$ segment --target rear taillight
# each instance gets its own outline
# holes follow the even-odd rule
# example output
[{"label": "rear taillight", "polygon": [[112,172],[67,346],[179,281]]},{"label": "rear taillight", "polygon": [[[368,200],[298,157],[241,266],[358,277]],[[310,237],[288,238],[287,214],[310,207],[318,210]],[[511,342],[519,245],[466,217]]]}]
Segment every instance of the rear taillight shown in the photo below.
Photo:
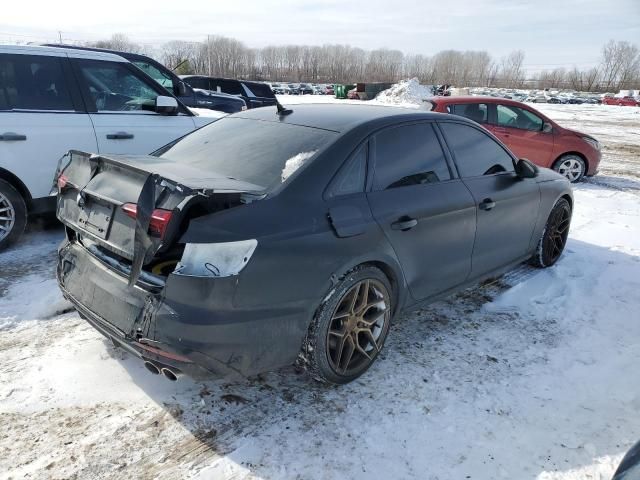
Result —
[{"label": "rear taillight", "polygon": [[60,174],[57,179],[57,184],[59,188],[60,189],[61,189],[65,188],[68,182],[68,178],[63,174]]},{"label": "rear taillight", "polygon": [[[154,236],[161,238],[163,238],[172,216],[173,211],[162,209],[154,209],[152,213],[149,225],[149,233]],[[126,203],[121,207],[125,214],[134,219],[137,219],[137,205],[133,203]]]}]

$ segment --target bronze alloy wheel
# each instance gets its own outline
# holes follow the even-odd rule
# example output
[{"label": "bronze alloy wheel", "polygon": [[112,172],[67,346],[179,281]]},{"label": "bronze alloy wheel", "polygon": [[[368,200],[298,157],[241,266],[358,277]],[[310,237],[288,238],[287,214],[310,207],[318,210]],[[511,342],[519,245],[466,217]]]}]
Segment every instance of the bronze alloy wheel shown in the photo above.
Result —
[{"label": "bronze alloy wheel", "polygon": [[382,347],[389,323],[391,313],[389,297],[389,293],[383,283],[374,279],[364,279],[356,283],[343,295],[333,313],[327,333],[326,342],[326,350],[330,366],[339,375],[350,376],[360,371],[374,360]]},{"label": "bronze alloy wheel", "polygon": [[547,230],[543,242],[543,250],[547,253],[549,262],[554,263],[559,257],[564,249],[568,236],[571,214],[569,208],[555,208],[547,224]]},{"label": "bronze alloy wheel", "polygon": [[531,260],[532,264],[539,267],[547,267],[553,265],[560,257],[566,245],[570,226],[572,212],[570,203],[562,197],[555,205],[551,211],[546,224],[545,229],[539,241],[536,253]]}]

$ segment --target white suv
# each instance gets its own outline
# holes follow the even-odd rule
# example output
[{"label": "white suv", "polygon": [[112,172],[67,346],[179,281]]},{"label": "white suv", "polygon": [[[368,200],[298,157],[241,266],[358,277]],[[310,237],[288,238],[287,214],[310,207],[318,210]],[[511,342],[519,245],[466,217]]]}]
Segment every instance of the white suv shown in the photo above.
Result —
[{"label": "white suv", "polygon": [[70,149],[102,153],[146,154],[216,119],[195,115],[152,79],[122,57],[107,53],[48,47],[0,45],[0,250],[19,237],[25,228],[28,214],[55,210],[55,199],[49,195],[58,160]]}]

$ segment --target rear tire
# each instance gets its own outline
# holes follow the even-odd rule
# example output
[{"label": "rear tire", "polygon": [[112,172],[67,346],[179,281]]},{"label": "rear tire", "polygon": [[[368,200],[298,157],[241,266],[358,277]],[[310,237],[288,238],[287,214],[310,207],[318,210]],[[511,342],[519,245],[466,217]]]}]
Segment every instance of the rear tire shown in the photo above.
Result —
[{"label": "rear tire", "polygon": [[551,211],[541,237],[537,246],[536,252],[529,262],[538,268],[545,268],[553,265],[560,257],[565,247],[568,236],[572,213],[570,203],[565,199],[561,198],[556,203]]},{"label": "rear tire", "polygon": [[362,375],[375,361],[384,344],[390,325],[393,308],[393,295],[391,286],[385,274],[374,266],[360,266],[346,274],[329,294],[319,307],[310,326],[302,348],[299,364],[315,379],[322,382],[334,384],[344,384],[352,381]]},{"label": "rear tire", "polygon": [[27,220],[27,210],[25,202],[23,198],[20,194],[11,184],[4,180],[0,179],[0,251],[7,247],[21,236],[26,226]]},{"label": "rear tire", "polygon": [[565,177],[572,183],[576,183],[582,179],[586,172],[586,165],[584,159],[577,155],[573,154],[568,154],[560,157],[554,164],[552,168],[557,172]]}]

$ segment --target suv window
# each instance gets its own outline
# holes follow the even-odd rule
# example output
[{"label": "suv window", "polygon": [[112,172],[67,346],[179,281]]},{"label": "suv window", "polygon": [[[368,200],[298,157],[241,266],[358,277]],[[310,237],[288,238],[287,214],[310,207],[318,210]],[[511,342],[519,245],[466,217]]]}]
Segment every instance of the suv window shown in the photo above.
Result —
[{"label": "suv window", "polygon": [[447,143],[453,154],[461,176],[466,177],[472,177],[514,171],[514,165],[511,157],[502,146],[485,133],[469,125],[454,123],[441,123],[440,125],[445,135]]},{"label": "suv window", "polygon": [[173,79],[168,75],[164,72],[152,64],[148,62],[142,61],[133,61],[132,63],[135,65],[168,91],[173,94],[174,90]]},{"label": "suv window", "polygon": [[506,127],[516,128],[533,131],[541,131],[544,123],[542,119],[533,113],[522,108],[500,104],[496,105],[497,115],[497,121],[498,125]]},{"label": "suv window", "polygon": [[375,169],[374,188],[378,190],[414,185],[439,182],[452,179],[440,144],[431,124],[426,123],[388,128],[375,136]]},{"label": "suv window", "polygon": [[274,94],[269,85],[265,84],[258,83],[252,82],[243,83],[248,87],[254,95],[258,97],[275,98]]},{"label": "suv window", "polygon": [[364,144],[349,159],[341,168],[329,188],[328,194],[332,197],[362,192],[364,191],[366,172],[367,150],[366,144]]},{"label": "suv window", "polygon": [[220,92],[224,93],[237,95],[241,95],[245,94],[241,87],[240,81],[235,80],[219,79],[213,78],[210,79],[211,85],[211,90],[218,91],[218,87]]},{"label": "suv window", "polygon": [[128,111],[155,110],[155,100],[159,94],[140,77],[136,75],[128,68],[126,63],[85,60],[80,60],[78,63],[82,77],[86,81],[90,95],[98,111]]},{"label": "suv window", "polygon": [[187,83],[187,84],[194,88],[206,90],[210,90],[209,80],[207,78],[201,77],[188,77],[183,80]]},{"label": "suv window", "polygon": [[62,66],[61,59],[57,57],[47,56],[19,55],[0,55],[0,110],[10,110],[14,109],[67,111],[74,110],[69,91],[65,82]]},{"label": "suv window", "polygon": [[468,118],[479,123],[486,123],[488,120],[488,108],[487,104],[481,103],[472,103],[468,104],[454,104],[447,106],[447,111],[450,113]]}]

